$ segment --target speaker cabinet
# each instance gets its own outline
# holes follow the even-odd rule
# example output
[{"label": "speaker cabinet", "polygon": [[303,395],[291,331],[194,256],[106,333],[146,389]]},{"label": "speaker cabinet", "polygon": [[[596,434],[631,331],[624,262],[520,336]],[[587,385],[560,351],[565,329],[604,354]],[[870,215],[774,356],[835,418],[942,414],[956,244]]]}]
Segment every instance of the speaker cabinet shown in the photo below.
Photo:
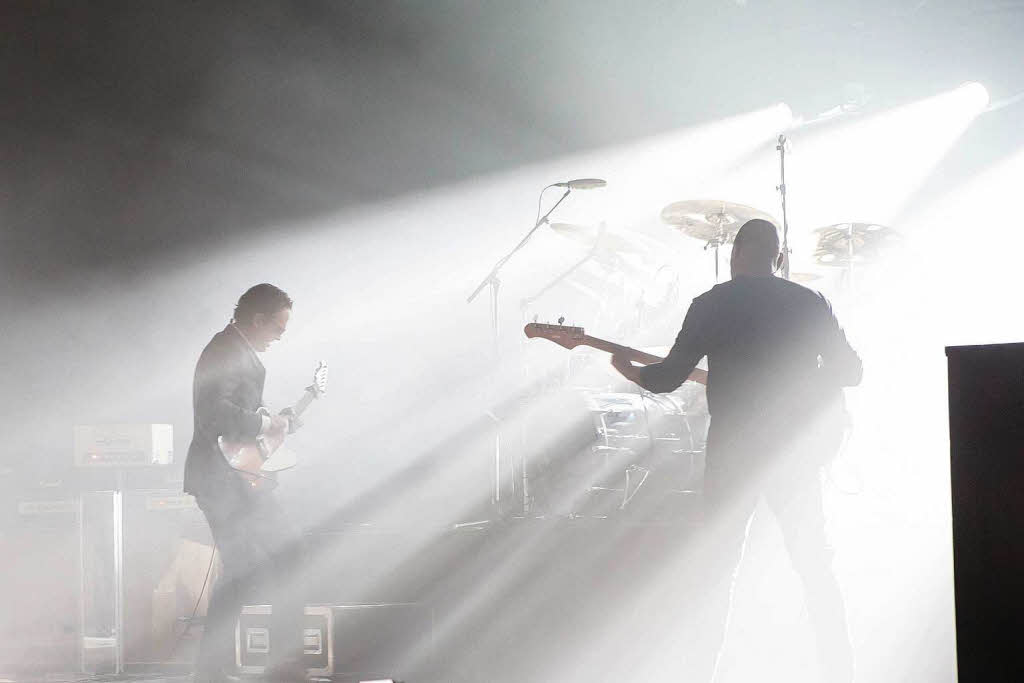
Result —
[{"label": "speaker cabinet", "polygon": [[1024,654],[1020,639],[1024,629],[1024,427],[1024,344],[947,347],[950,423],[952,518],[958,671],[960,682],[998,683],[1024,680]]}]

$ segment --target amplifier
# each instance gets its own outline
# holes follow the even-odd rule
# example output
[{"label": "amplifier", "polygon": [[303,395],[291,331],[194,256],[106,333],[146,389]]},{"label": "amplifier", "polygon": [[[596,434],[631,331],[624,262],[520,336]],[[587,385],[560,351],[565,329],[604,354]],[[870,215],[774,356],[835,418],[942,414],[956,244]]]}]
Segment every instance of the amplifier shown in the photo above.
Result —
[{"label": "amplifier", "polygon": [[170,465],[173,460],[173,432],[171,424],[109,424],[105,425],[75,425],[74,430],[74,462],[78,467],[127,467],[161,465]]},{"label": "amplifier", "polygon": [[[309,675],[315,676],[356,675],[384,680],[386,676],[412,677],[429,670],[433,665],[432,610],[418,602],[397,604],[306,606],[304,623],[305,661]],[[270,651],[271,605],[254,605],[243,608],[236,630],[236,663],[241,673],[258,674],[263,673]]]}]

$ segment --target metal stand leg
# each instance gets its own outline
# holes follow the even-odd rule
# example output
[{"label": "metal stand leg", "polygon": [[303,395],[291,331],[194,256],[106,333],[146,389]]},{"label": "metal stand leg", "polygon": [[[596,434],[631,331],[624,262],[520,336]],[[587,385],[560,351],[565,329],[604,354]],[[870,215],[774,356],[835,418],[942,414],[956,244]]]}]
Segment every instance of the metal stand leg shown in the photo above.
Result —
[{"label": "metal stand leg", "polygon": [[124,604],[125,600],[124,589],[124,473],[121,469],[117,471],[117,487],[113,494],[113,523],[114,581],[115,585],[114,596],[114,602],[115,674],[121,674],[125,672],[124,661],[124,642],[125,638],[124,619]]},{"label": "metal stand leg", "polygon": [[82,492],[79,511],[81,599],[81,667],[83,672],[120,675],[125,673],[125,654],[124,491],[124,472],[118,470],[115,491]]}]

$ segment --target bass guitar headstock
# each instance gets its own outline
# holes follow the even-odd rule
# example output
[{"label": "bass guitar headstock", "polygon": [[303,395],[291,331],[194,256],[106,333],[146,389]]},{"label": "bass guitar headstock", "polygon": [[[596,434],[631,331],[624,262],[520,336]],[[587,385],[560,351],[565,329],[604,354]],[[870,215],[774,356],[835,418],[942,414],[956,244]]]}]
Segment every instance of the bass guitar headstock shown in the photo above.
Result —
[{"label": "bass guitar headstock", "polygon": [[525,335],[529,338],[543,338],[553,342],[567,349],[572,349],[584,343],[586,335],[583,327],[567,326],[559,324],[529,323],[524,328]]}]

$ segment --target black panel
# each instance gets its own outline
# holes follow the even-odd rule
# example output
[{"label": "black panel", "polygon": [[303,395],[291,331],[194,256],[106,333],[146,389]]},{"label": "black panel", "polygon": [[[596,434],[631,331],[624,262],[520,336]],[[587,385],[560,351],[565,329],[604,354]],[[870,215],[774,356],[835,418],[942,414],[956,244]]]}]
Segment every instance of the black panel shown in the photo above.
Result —
[{"label": "black panel", "polygon": [[998,345],[948,348],[952,503],[958,668],[960,682],[984,681],[988,683],[1024,680],[1024,652],[1019,644],[1024,628],[1024,428],[1024,344]]}]

